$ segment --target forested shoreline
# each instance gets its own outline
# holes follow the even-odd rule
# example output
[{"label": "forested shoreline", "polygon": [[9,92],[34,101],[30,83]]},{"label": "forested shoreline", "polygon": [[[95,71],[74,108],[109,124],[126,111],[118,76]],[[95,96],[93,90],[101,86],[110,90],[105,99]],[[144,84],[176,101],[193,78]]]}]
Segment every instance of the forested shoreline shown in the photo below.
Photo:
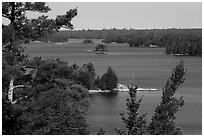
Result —
[{"label": "forested shoreline", "polygon": [[92,30],[84,30],[64,31],[60,31],[50,35],[43,39],[46,41],[55,42],[66,42],[70,40],[68,39],[88,39],[86,40],[95,39],[103,39],[102,43],[103,42],[108,43],[114,42],[121,43],[128,43],[129,47],[149,47],[153,46],[158,47],[164,47],[167,54],[178,54],[185,55],[198,56],[202,55],[202,29],[148,29],[141,30],[131,29],[117,29],[113,28],[115,29]]}]

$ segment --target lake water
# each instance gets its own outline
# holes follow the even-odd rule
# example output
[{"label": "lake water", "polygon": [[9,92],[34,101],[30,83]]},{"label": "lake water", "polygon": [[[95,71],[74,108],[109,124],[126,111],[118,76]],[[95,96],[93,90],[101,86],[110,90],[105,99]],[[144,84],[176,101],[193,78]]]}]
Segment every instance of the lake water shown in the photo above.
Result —
[{"label": "lake water", "polygon": [[[111,66],[118,76],[119,80],[119,83],[126,84],[136,83],[141,87],[162,89],[171,73],[172,69],[179,61],[180,57],[173,56],[164,54],[165,48],[131,48],[126,44],[108,44],[109,53],[106,55],[100,55],[92,53],[96,44],[85,45],[80,42],[74,42],[60,45],[52,43],[33,43],[28,45],[25,52],[29,54],[29,57],[40,56],[44,58],[60,58],[65,60],[72,64],[75,62],[80,65],[91,62],[94,64],[97,75],[101,75],[106,72],[108,66]],[[185,67],[187,70],[186,79],[176,92],[177,97],[184,96],[185,105],[176,113],[176,120],[177,126],[181,127],[183,131],[183,134],[202,134],[202,57],[187,57],[182,57]],[[87,115],[87,119],[89,126],[90,134],[96,134],[101,126],[109,134],[115,134],[114,127],[125,127],[121,121],[119,113],[126,111],[126,100],[129,94],[125,93],[120,93],[115,96],[108,96],[97,94],[90,96],[91,103],[89,111]],[[155,108],[159,103],[161,98],[161,92],[139,92],[138,97],[144,95],[140,111],[148,113],[148,120],[150,120]]]}]

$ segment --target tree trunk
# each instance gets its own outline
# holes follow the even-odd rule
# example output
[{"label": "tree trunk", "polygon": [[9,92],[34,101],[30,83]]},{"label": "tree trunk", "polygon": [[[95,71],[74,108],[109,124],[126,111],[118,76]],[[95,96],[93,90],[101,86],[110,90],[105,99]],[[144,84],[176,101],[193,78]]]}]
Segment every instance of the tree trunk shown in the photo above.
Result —
[{"label": "tree trunk", "polygon": [[8,99],[13,105],[13,92],[14,88],[13,83],[14,79],[12,78],[10,81],[8,93]]},{"label": "tree trunk", "polygon": [[10,81],[8,93],[8,100],[12,103],[10,104],[14,104],[18,101],[17,100],[13,101],[13,97],[14,89],[17,88],[24,88],[29,87],[31,86],[20,85],[14,86],[13,81],[14,83],[14,79],[13,77]]}]

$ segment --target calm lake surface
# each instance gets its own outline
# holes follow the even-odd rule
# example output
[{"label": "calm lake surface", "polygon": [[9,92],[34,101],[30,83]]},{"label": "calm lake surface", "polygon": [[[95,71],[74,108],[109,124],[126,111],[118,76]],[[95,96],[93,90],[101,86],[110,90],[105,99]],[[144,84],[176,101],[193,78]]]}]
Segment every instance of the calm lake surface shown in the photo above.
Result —
[{"label": "calm lake surface", "polygon": [[[60,58],[67,61],[71,64],[75,62],[80,65],[82,65],[91,62],[94,64],[97,75],[101,75],[105,73],[108,67],[110,65],[117,74],[119,79],[119,83],[126,84],[136,83],[141,87],[162,89],[171,73],[172,69],[179,61],[180,57],[173,56],[164,54],[165,48],[131,48],[126,44],[107,44],[109,52],[107,55],[99,55],[92,53],[96,44],[85,45],[80,42],[75,41],[66,44],[58,45],[54,43],[32,43],[26,46],[26,53],[28,53],[30,58],[36,56],[40,56],[46,59],[49,58]],[[189,57],[182,57],[185,66],[187,70],[186,79],[176,92],[177,97],[183,96],[185,103],[183,107],[176,113],[176,120],[177,126],[181,127],[183,131],[183,134],[202,134],[202,57]],[[126,100],[128,96],[128,93],[120,93],[115,96],[110,96],[95,94],[90,96],[91,103],[89,111],[87,115],[87,119],[89,126],[90,134],[96,134],[101,126],[109,134],[115,134],[114,127],[124,127],[119,114],[126,111]],[[148,120],[150,120],[155,108],[159,104],[162,92],[139,92],[138,97],[144,95],[140,111],[148,113]]]}]

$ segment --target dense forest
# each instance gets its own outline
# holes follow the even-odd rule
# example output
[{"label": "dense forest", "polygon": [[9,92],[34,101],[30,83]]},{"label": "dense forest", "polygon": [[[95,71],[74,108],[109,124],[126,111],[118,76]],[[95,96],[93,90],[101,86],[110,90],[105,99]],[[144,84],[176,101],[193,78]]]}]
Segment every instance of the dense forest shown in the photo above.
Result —
[{"label": "dense forest", "polygon": [[200,29],[154,29],[146,30],[124,29],[117,29],[113,28],[115,29],[92,30],[88,30],[66,31],[61,31],[50,35],[45,38],[46,41],[60,42],[64,42],[69,40],[70,39],[103,39],[103,42],[108,43],[114,42],[121,43],[128,43],[130,47],[151,47],[149,46],[154,45],[157,47],[165,47],[166,49],[166,53],[169,54],[195,55],[202,55],[202,30]]},{"label": "dense forest", "polygon": [[30,2],[4,2],[2,5],[2,17],[6,18],[10,20],[10,24],[6,25],[2,25],[2,102],[2,134],[14,135],[17,134],[38,134],[36,135],[45,134],[88,134],[87,125],[85,116],[89,105],[89,101],[88,90],[80,82],[80,68],[77,68],[76,65],[69,65],[65,62],[60,60],[44,60],[38,57],[29,60],[24,53],[21,44],[30,40],[28,39],[37,39],[51,33],[53,33],[61,27],[72,28],[71,19],[77,15],[77,9],[72,9],[68,11],[63,15],[59,15],[54,19],[49,19],[45,16],[41,16],[36,19],[27,19],[25,15],[26,11],[45,13],[51,9],[42,2],[38,2],[34,3]]}]

